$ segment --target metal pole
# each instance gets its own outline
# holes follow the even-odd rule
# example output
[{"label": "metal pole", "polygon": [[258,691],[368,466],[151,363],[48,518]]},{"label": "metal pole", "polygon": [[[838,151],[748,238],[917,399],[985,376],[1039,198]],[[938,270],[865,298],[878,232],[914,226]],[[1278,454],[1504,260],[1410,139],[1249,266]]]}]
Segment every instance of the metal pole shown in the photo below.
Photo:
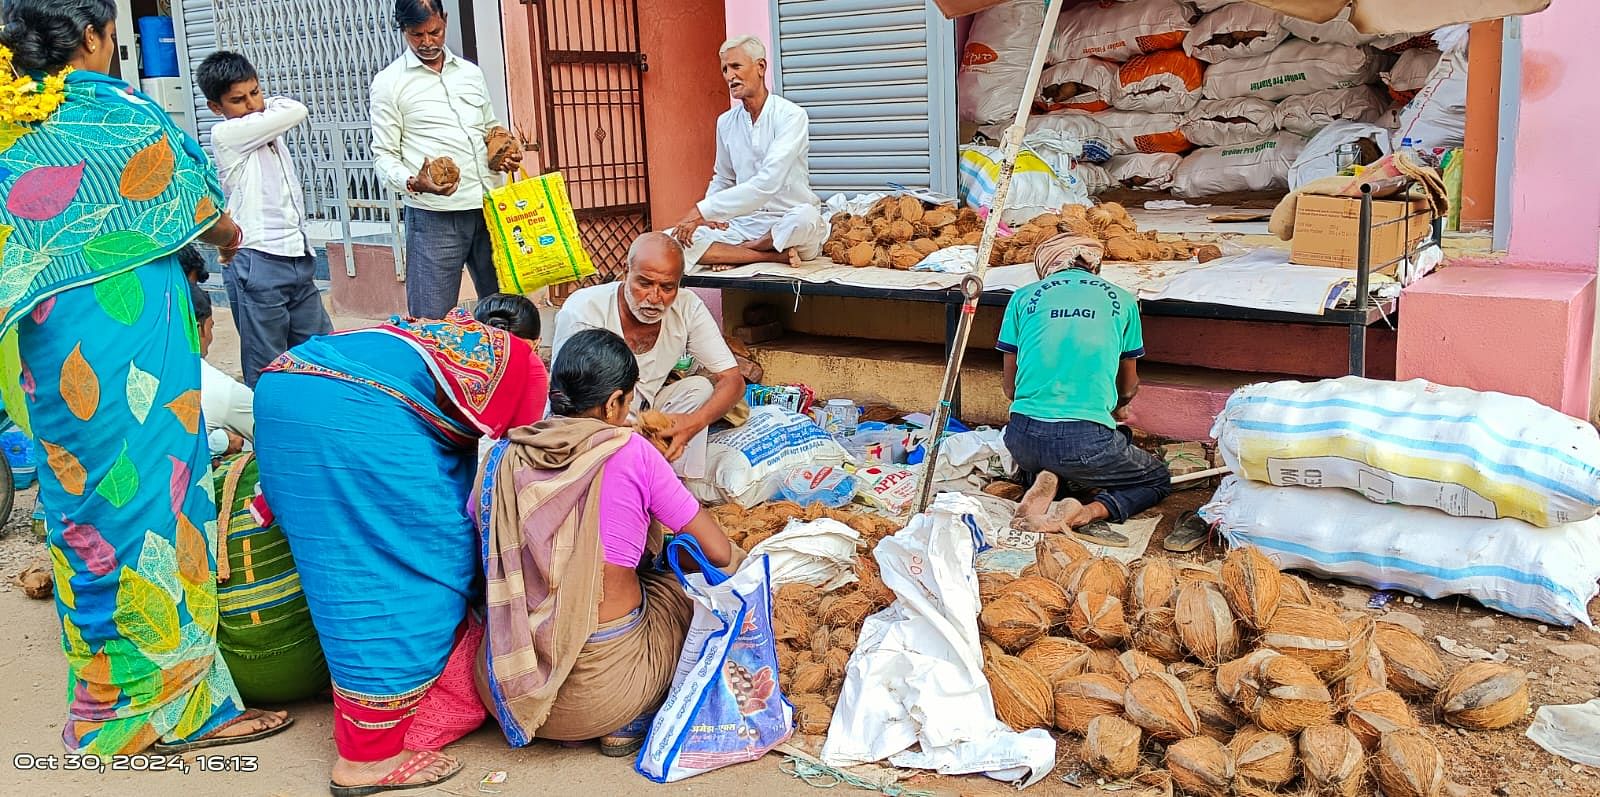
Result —
[{"label": "metal pole", "polygon": [[1349,360],[1351,376],[1365,377],[1365,359],[1367,315],[1369,306],[1369,282],[1372,212],[1372,185],[1363,184],[1358,223],[1358,253],[1354,310],[1355,320],[1349,328],[1350,345]]},{"label": "metal pole", "polygon": [[952,403],[972,326],[982,292],[984,279],[1009,190],[1009,185],[1026,130],[1026,126],[1061,9],[1062,0],[1049,0],[1015,119],[1004,135],[1000,168],[978,250],[974,273],[965,277],[962,283],[963,301],[938,400],[932,414],[931,435],[921,473],[915,513],[922,513],[932,501],[935,472],[943,433],[951,413]]}]

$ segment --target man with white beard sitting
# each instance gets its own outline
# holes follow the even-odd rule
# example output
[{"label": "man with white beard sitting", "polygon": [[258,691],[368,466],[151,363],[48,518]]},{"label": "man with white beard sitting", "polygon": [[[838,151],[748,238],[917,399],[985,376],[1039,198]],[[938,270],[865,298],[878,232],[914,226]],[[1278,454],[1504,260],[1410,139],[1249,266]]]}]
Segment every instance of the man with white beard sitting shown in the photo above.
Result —
[{"label": "man with white beard sitting", "polygon": [[[685,267],[684,250],[667,234],[653,231],[637,238],[629,248],[626,273],[620,281],[581,289],[568,298],[556,315],[552,362],[573,334],[586,329],[605,329],[622,337],[636,356],[640,374],[634,396],[634,410],[656,409],[669,415],[674,424],[665,436],[669,447],[667,456],[681,477],[704,478],[707,428],[728,413],[743,396],[744,378],[712,315],[697,295],[679,288]],[[665,382],[676,371],[684,371],[685,377],[669,385]],[[699,367],[710,376],[690,375]]]}]

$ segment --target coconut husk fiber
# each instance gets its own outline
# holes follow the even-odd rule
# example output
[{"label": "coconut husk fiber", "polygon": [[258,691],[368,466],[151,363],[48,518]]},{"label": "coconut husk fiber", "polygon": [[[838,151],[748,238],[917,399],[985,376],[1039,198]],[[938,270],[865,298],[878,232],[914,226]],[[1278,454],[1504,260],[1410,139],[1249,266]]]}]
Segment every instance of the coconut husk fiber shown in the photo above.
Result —
[{"label": "coconut husk fiber", "polygon": [[1116,650],[1103,648],[1095,648],[1091,647],[1088,652],[1080,657],[1069,669],[1076,668],[1075,674],[1089,674],[1106,675],[1126,685],[1131,679],[1126,676],[1121,665],[1120,655]]},{"label": "coconut husk fiber", "polygon": [[1175,610],[1169,607],[1162,607],[1145,611],[1140,617],[1133,630],[1132,643],[1136,649],[1158,660],[1169,663],[1180,661],[1187,655],[1177,631]]},{"label": "coconut husk fiber", "polygon": [[1042,576],[1029,576],[1015,579],[1001,589],[1000,595],[1021,594],[1046,612],[1052,628],[1062,625],[1067,619],[1070,605],[1065,591],[1053,581]]},{"label": "coconut husk fiber", "polygon": [[1287,655],[1262,659],[1245,679],[1246,687],[1253,699],[1241,706],[1256,724],[1267,730],[1286,733],[1297,732],[1305,728],[1332,722],[1334,713],[1331,695],[1313,670]]},{"label": "coconut husk fiber", "polygon": [[1501,729],[1519,722],[1529,710],[1529,697],[1526,672],[1492,662],[1474,662],[1455,674],[1438,693],[1436,707],[1445,722],[1467,730],[1484,731]]},{"label": "coconut husk fiber", "polygon": [[845,594],[830,594],[821,600],[818,607],[822,621],[831,626],[858,628],[867,616],[884,606],[867,591],[858,590]]},{"label": "coconut husk fiber", "polygon": [[1207,670],[1201,670],[1181,679],[1191,706],[1200,722],[1200,733],[1226,743],[1240,726],[1245,725],[1245,718],[1226,701],[1216,687],[1215,672]]},{"label": "coconut husk fiber", "polygon": [[1252,675],[1259,665],[1268,660],[1278,658],[1282,655],[1270,649],[1262,648],[1218,666],[1215,672],[1215,680],[1218,691],[1227,700],[1236,705],[1244,705],[1255,701],[1255,682]]},{"label": "coconut husk fiber", "polygon": [[435,186],[446,187],[459,183],[460,177],[460,169],[449,156],[440,156],[428,160],[427,166],[429,179]]},{"label": "coconut husk fiber", "polygon": [[1067,587],[1068,595],[1074,598],[1082,594],[1098,595],[1114,597],[1121,603],[1125,604],[1128,597],[1128,572],[1126,566],[1118,560],[1107,557],[1096,557],[1077,567],[1071,573]]},{"label": "coconut husk fiber", "polygon": [[1004,587],[1016,579],[1018,577],[1003,571],[990,571],[977,574],[980,603],[986,605],[999,598]]},{"label": "coconut husk fiber", "polygon": [[1156,739],[1170,741],[1194,737],[1200,733],[1200,723],[1189,701],[1183,684],[1176,678],[1163,672],[1142,674],[1130,683],[1124,693],[1124,715]]},{"label": "coconut husk fiber", "polygon": [[1198,736],[1173,743],[1167,748],[1165,756],[1166,767],[1176,785],[1183,793],[1200,797],[1229,797],[1235,790],[1236,764],[1230,751],[1218,741],[1204,736]]},{"label": "coconut husk fiber", "polygon": [[1280,572],[1280,605],[1286,605],[1313,606],[1314,594],[1304,580],[1287,572]]},{"label": "coconut husk fiber", "polygon": [[1004,653],[998,646],[991,643],[985,647],[984,674],[992,691],[997,718],[1015,730],[1024,731],[1033,728],[1050,728],[1054,717],[1054,695],[1049,681],[1032,665],[1021,659]]},{"label": "coconut husk fiber", "polygon": [[1349,667],[1351,659],[1351,627],[1338,617],[1316,609],[1294,606],[1282,606],[1264,630],[1260,643],[1303,663],[1320,675],[1331,676]]},{"label": "coconut husk fiber", "polygon": [[634,426],[635,431],[644,438],[661,453],[665,455],[670,447],[666,435],[673,428],[674,423],[670,416],[658,410],[650,409],[640,414]]},{"label": "coconut husk fiber", "polygon": [[1065,589],[1069,581],[1071,569],[1075,563],[1094,558],[1089,550],[1083,545],[1074,539],[1062,534],[1047,535],[1035,546],[1036,564],[1039,575],[1052,581]]},{"label": "coconut husk fiber", "polygon": [[1163,557],[1147,557],[1136,563],[1133,569],[1130,590],[1130,601],[1135,612],[1144,613],[1157,609],[1171,606],[1178,583],[1178,572],[1170,560]]},{"label": "coconut husk fiber", "polygon": [[1119,679],[1127,683],[1131,683],[1140,676],[1153,673],[1164,674],[1168,672],[1161,662],[1148,655],[1136,650],[1128,650],[1117,656],[1118,668],[1120,672]]},{"label": "coconut husk fiber", "polygon": [[1401,729],[1418,727],[1409,707],[1401,696],[1392,691],[1383,689],[1356,696],[1351,699],[1347,708],[1344,723],[1368,751],[1376,750],[1384,734]]},{"label": "coconut husk fiber", "polygon": [[1004,594],[982,608],[978,617],[980,630],[1007,652],[1019,652],[1046,635],[1051,625],[1049,614],[1023,594]]},{"label": "coconut husk fiber", "polygon": [[1254,546],[1244,546],[1230,551],[1224,560],[1220,573],[1224,593],[1236,617],[1248,627],[1257,630],[1265,629],[1278,608],[1281,594],[1281,583],[1279,571],[1275,564]]},{"label": "coconut husk fiber", "polygon": [[796,729],[801,733],[807,735],[819,735],[826,734],[831,723],[832,709],[821,695],[809,693],[791,693],[784,695],[794,707]]},{"label": "coconut husk fiber", "polygon": [[1109,675],[1081,674],[1058,679],[1053,685],[1054,709],[1054,725],[1058,730],[1081,734],[1086,732],[1090,721],[1099,715],[1122,715],[1125,685]]},{"label": "coconut husk fiber", "polygon": [[1082,665],[1079,660],[1090,648],[1075,640],[1059,637],[1043,637],[1020,652],[1018,656],[1036,668],[1052,683],[1067,670],[1072,669],[1071,675],[1081,671]]},{"label": "coconut husk fiber", "polygon": [[1443,662],[1429,643],[1406,628],[1391,623],[1377,622],[1374,634],[1374,642],[1382,658],[1385,676],[1390,687],[1403,695],[1418,699],[1431,699],[1445,683],[1448,673]]},{"label": "coconut husk fiber", "polygon": [[1075,638],[1093,648],[1116,648],[1122,645],[1129,635],[1130,630],[1122,603],[1117,597],[1093,592],[1081,592],[1074,601],[1067,619],[1068,626]]},{"label": "coconut husk fiber", "polygon": [[1347,729],[1337,725],[1321,725],[1305,729],[1299,736],[1298,749],[1308,797],[1356,797],[1363,792],[1367,771],[1365,750],[1358,739]]},{"label": "coconut husk fiber", "polygon": [[1088,724],[1081,750],[1082,759],[1099,775],[1109,780],[1120,780],[1133,776],[1139,770],[1142,733],[1139,727],[1114,714],[1095,716]]},{"label": "coconut husk fiber", "polygon": [[1443,793],[1446,780],[1444,759],[1434,742],[1420,729],[1407,728],[1385,734],[1379,747],[1373,769],[1378,783],[1385,797],[1440,797]]},{"label": "coconut husk fiber", "polygon": [[1268,731],[1251,725],[1238,731],[1228,746],[1235,760],[1237,777],[1249,784],[1267,789],[1275,789],[1285,786],[1299,774],[1299,768],[1294,740],[1285,735]]},{"label": "coconut husk fiber", "polygon": [[1216,585],[1201,581],[1194,581],[1180,587],[1175,605],[1175,616],[1178,635],[1189,654],[1210,666],[1216,666],[1237,657],[1242,646],[1231,610],[1226,599]]}]

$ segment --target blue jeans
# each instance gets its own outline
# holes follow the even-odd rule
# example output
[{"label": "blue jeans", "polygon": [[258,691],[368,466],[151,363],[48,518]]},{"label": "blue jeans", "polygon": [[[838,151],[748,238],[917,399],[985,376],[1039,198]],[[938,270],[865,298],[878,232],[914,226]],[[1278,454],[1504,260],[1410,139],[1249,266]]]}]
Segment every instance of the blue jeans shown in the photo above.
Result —
[{"label": "blue jeans", "polygon": [[1154,456],[1134,446],[1118,431],[1090,421],[1044,421],[1013,413],[1005,432],[1005,443],[1018,467],[1029,476],[1048,470],[1063,481],[1100,491],[1094,500],[1107,506],[1111,522],[1121,522],[1157,504],[1171,493],[1170,472],[1166,465]]},{"label": "blue jeans", "polygon": [[242,249],[222,271],[240,340],[241,368],[246,386],[254,388],[262,370],[282,353],[314,336],[332,333],[333,327],[314,281],[314,260],[311,256],[285,257],[250,249]]},{"label": "blue jeans", "polygon": [[406,278],[407,314],[415,318],[440,319],[459,303],[462,268],[465,264],[479,298],[498,292],[498,280],[493,262],[491,239],[482,211],[432,211],[409,206],[405,208],[406,233]]}]

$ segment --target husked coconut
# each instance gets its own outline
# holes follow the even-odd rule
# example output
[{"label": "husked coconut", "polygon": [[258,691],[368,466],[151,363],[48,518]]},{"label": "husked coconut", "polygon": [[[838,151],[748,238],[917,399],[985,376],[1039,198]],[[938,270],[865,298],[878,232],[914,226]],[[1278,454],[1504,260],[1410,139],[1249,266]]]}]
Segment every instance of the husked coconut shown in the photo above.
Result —
[{"label": "husked coconut", "polygon": [[1447,682],[1438,694],[1437,707],[1444,720],[1452,725],[1469,730],[1488,731],[1507,727],[1521,720],[1530,707],[1526,672],[1492,662],[1474,662],[1461,670]]},{"label": "husked coconut", "polygon": [[1087,591],[1078,592],[1067,619],[1068,626],[1075,637],[1091,647],[1110,648],[1120,646],[1129,635],[1129,628],[1121,600],[1114,596]]},{"label": "husked coconut", "polygon": [[1141,729],[1114,713],[1095,717],[1089,722],[1082,747],[1082,758],[1095,772],[1109,780],[1119,780],[1130,777],[1137,773],[1139,766]]},{"label": "husked coconut", "polygon": [[1299,736],[1298,747],[1307,789],[1311,797],[1355,797],[1362,793],[1366,775],[1366,751],[1354,734],[1344,727],[1329,724],[1306,728]]},{"label": "husked coconut", "polygon": [[979,626],[981,631],[1006,651],[1020,651],[1046,635],[1051,625],[1048,613],[1026,596],[1012,593],[1003,595],[982,608],[979,615]]},{"label": "husked coconut", "polygon": [[1407,728],[1385,734],[1379,747],[1374,767],[1377,781],[1385,797],[1440,797],[1444,790],[1446,780],[1444,759],[1434,742],[1420,729]]},{"label": "husked coconut", "polygon": [[1024,731],[1033,728],[1050,728],[1054,712],[1054,699],[1051,685],[1034,667],[1021,659],[1004,653],[998,646],[991,643],[985,649],[984,673],[992,692],[996,713],[999,719],[1017,731]]},{"label": "husked coconut", "polygon": [[1031,664],[1053,683],[1056,677],[1073,665],[1079,658],[1089,650],[1087,646],[1074,640],[1061,637],[1046,637],[1038,640],[1020,653],[1019,657]]},{"label": "husked coconut", "polygon": [[1167,768],[1174,782],[1182,792],[1197,797],[1230,797],[1234,790],[1236,767],[1232,754],[1219,742],[1204,735],[1178,741],[1167,747],[1165,759]]},{"label": "husked coconut", "polygon": [[1319,674],[1333,674],[1347,667],[1351,659],[1350,642],[1352,634],[1350,627],[1336,616],[1314,609],[1295,606],[1283,606],[1274,615],[1261,637],[1261,644],[1302,662]]},{"label": "husked coconut", "polygon": [[1212,666],[1237,658],[1241,648],[1241,641],[1235,626],[1235,621],[1226,599],[1215,585],[1207,582],[1195,581],[1180,587],[1175,606],[1175,615],[1178,634],[1186,650],[1197,659]]},{"label": "husked coconut", "polygon": [[1130,593],[1133,607],[1136,612],[1147,613],[1153,610],[1171,606],[1178,583],[1177,570],[1169,559],[1162,557],[1146,557],[1134,565]]},{"label": "husked coconut", "polygon": [[1178,679],[1163,672],[1144,674],[1133,680],[1125,691],[1123,700],[1125,716],[1156,739],[1171,741],[1198,736],[1200,729],[1199,721],[1188,700],[1185,688]]},{"label": "husked coconut", "polygon": [[1445,683],[1448,673],[1441,659],[1433,650],[1430,644],[1405,627],[1380,621],[1376,626],[1374,641],[1381,655],[1387,680],[1391,688],[1403,695],[1418,699],[1431,699]]},{"label": "husked coconut", "polygon": [[1220,572],[1224,593],[1236,617],[1248,627],[1258,630],[1265,629],[1279,607],[1281,584],[1279,570],[1273,562],[1252,545],[1231,550],[1224,561]]},{"label": "husked coconut", "polygon": [[1379,690],[1353,698],[1346,713],[1345,725],[1360,741],[1368,751],[1376,751],[1383,735],[1393,731],[1418,726],[1409,707],[1401,696],[1391,690]]},{"label": "husked coconut", "polygon": [[1095,717],[1105,715],[1120,715],[1123,710],[1124,685],[1111,676],[1094,674],[1084,674],[1062,678],[1056,681],[1053,688],[1055,715],[1055,727],[1062,731],[1082,734],[1087,731],[1088,723]]},{"label": "husked coconut", "polygon": [[1295,743],[1287,736],[1250,726],[1240,730],[1228,745],[1236,764],[1237,777],[1250,784],[1267,789],[1275,789],[1285,786],[1299,774],[1299,764],[1296,758]]}]

